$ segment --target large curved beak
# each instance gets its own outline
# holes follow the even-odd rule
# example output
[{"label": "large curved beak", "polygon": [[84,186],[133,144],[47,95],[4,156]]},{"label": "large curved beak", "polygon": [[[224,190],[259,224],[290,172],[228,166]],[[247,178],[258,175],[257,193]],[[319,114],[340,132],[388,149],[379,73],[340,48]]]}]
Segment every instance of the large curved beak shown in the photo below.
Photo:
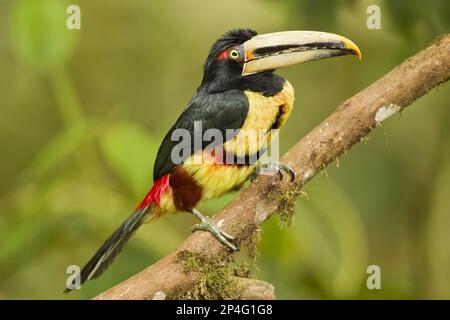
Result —
[{"label": "large curved beak", "polygon": [[344,55],[355,55],[361,60],[362,57],[360,49],[350,40],[342,36],[330,33],[311,31],[287,31],[283,32],[264,34],[255,36],[243,44],[245,52],[245,60],[242,75],[248,75],[264,71],[273,70],[282,67],[305,62],[315,60]]}]

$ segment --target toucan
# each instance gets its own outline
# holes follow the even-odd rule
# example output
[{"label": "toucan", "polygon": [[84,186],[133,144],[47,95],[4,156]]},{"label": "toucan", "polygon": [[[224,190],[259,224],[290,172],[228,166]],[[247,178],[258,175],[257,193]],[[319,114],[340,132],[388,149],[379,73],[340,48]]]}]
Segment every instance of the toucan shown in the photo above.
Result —
[{"label": "toucan", "polygon": [[[107,269],[124,245],[142,224],[171,212],[189,212],[201,221],[191,229],[195,231],[200,230],[211,232],[224,245],[233,251],[238,249],[233,236],[224,232],[207,217],[200,213],[197,208],[202,200],[215,198],[240,187],[261,168],[289,173],[291,180],[295,179],[295,173],[288,164],[273,163],[261,165],[259,160],[264,151],[259,143],[245,143],[245,138],[253,132],[262,132],[262,139],[272,139],[270,132],[283,126],[293,110],[294,100],[294,90],[292,85],[285,79],[273,72],[279,68],[309,61],[345,55],[354,55],[361,59],[361,51],[351,40],[335,34],[315,31],[286,31],[259,35],[252,29],[233,29],[221,36],[212,46],[204,64],[203,79],[195,94],[162,141],[156,157],[153,174],[154,183],[140,204],[104,243],[82,269],[78,279],[80,284],[98,277]],[[181,130],[192,135],[196,134],[196,123],[201,123],[203,131],[214,129],[223,134],[223,141],[210,148],[208,140],[190,144],[190,152],[186,152],[180,157],[174,157],[174,149],[179,142],[174,137],[174,133]],[[74,289],[75,280],[64,292]],[[244,141],[243,147],[239,149],[240,141]],[[226,134],[231,130],[232,134]]]}]

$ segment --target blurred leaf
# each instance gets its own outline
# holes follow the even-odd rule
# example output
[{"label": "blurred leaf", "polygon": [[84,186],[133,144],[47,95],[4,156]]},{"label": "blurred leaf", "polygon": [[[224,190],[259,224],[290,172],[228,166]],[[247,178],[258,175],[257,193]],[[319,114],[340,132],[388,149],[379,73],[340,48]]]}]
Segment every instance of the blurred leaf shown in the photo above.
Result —
[{"label": "blurred leaf", "polygon": [[54,72],[50,78],[53,91],[57,104],[56,104],[60,113],[61,118],[64,122],[66,126],[70,126],[79,125],[80,123],[85,121],[81,103],[78,94],[70,77],[67,72],[61,71],[57,72]]},{"label": "blurred leaf", "polygon": [[289,10],[290,20],[294,27],[298,27],[310,30],[324,30],[334,27],[336,22],[338,10],[341,6],[347,5],[346,2],[351,2],[347,0],[322,0],[324,1],[306,0],[301,1],[295,0],[289,0],[287,3],[291,10]]},{"label": "blurred leaf", "polygon": [[52,234],[62,231],[66,223],[65,217],[61,218],[47,219],[42,219],[38,216],[26,217],[20,217],[14,216],[9,228],[1,228],[0,255],[0,280],[4,280],[10,277],[12,273],[18,272],[22,268],[18,268],[18,265],[28,266],[30,262],[41,258],[41,254],[49,247],[59,243],[50,240]]},{"label": "blurred leaf", "polygon": [[297,207],[299,214],[293,235],[296,239],[295,243],[299,251],[303,253],[302,259],[319,283],[324,293],[331,294],[331,298],[344,298],[355,297],[363,283],[363,278],[366,274],[368,250],[365,230],[359,214],[348,197],[344,193],[341,188],[329,179],[316,177],[308,186],[307,191],[309,195],[309,201],[299,201]]},{"label": "blurred leaf", "polygon": [[8,260],[15,260],[11,257],[20,253],[25,251],[23,250],[27,243],[33,243],[37,238],[37,233],[40,231],[33,228],[32,225],[36,225],[36,221],[32,219],[11,219],[9,228],[2,229],[2,240],[0,243],[0,261],[3,266]]},{"label": "blurred leaf", "polygon": [[158,149],[159,144],[148,135],[145,130],[135,124],[113,124],[106,129],[100,138],[100,146],[105,158],[110,166],[115,172],[127,185],[136,195],[140,196],[152,185],[152,172],[154,157]]},{"label": "blurred leaf", "polygon": [[428,298],[437,299],[450,299],[450,235],[449,231],[450,221],[449,196],[450,192],[450,139],[446,145],[447,154],[441,168],[438,172],[435,186],[433,188],[434,196],[432,200],[432,208],[429,216],[429,220],[427,226],[427,238],[429,265],[430,269],[428,275]]},{"label": "blurred leaf", "polygon": [[57,0],[17,0],[12,8],[11,19],[10,23],[11,27],[11,39],[18,57],[24,61],[42,69],[48,69],[57,67],[63,65],[69,57],[73,47],[76,33],[76,31],[71,31],[66,28],[66,21],[67,17],[65,1]]},{"label": "blurred leaf", "polygon": [[[186,235],[181,232],[174,226],[166,221],[159,220],[148,224],[143,227],[141,231],[136,234],[136,239],[142,240],[145,244],[146,250],[154,253],[160,258],[168,254],[172,250],[176,249],[177,246],[185,239]],[[186,233],[190,234],[189,230],[190,230],[188,226],[186,226]]]},{"label": "blurred leaf", "polygon": [[43,176],[48,170],[56,165],[67,156],[79,149],[80,145],[88,139],[89,133],[86,127],[83,123],[79,123],[79,124],[69,127],[54,137],[50,142],[43,146],[42,150],[34,157],[24,175],[30,174]]},{"label": "blurred leaf", "polygon": [[429,0],[426,4],[426,10],[424,10],[424,3],[419,1],[400,0],[386,1],[385,3],[393,18],[392,22],[396,29],[413,42],[426,37],[434,37],[441,33],[446,33],[450,27],[450,2],[447,0]]}]

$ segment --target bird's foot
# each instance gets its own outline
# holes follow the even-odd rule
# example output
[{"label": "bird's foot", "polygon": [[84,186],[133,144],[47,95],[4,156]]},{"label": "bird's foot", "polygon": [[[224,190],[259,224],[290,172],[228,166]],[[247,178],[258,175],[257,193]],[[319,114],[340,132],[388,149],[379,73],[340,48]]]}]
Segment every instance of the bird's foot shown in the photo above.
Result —
[{"label": "bird's foot", "polygon": [[289,164],[284,164],[277,162],[270,162],[259,165],[250,177],[251,180],[255,179],[258,175],[277,174],[278,174],[280,180],[284,179],[283,178],[283,172],[288,173],[291,179],[291,182],[294,182],[297,176],[297,174]]},{"label": "bird's foot", "polygon": [[203,215],[195,209],[193,209],[192,213],[201,220],[201,223],[194,225],[191,229],[192,233],[198,230],[207,231],[214,235],[216,239],[224,245],[228,247],[232,252],[238,251],[238,247],[234,243],[235,238],[227,233],[221,230],[217,225],[212,222],[210,218]]}]

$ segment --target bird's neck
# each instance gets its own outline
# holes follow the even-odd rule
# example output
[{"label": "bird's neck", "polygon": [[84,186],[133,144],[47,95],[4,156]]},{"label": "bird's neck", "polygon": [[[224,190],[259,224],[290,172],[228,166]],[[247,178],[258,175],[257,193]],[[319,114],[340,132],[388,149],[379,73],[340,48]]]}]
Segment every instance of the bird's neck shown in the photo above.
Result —
[{"label": "bird's neck", "polygon": [[274,96],[282,90],[285,82],[285,79],[271,72],[264,72],[245,76],[237,75],[230,75],[224,76],[218,75],[213,78],[208,79],[204,79],[201,85],[198,89],[198,94],[211,94],[234,89],[244,91],[250,90],[249,91],[261,93],[266,96]]}]

